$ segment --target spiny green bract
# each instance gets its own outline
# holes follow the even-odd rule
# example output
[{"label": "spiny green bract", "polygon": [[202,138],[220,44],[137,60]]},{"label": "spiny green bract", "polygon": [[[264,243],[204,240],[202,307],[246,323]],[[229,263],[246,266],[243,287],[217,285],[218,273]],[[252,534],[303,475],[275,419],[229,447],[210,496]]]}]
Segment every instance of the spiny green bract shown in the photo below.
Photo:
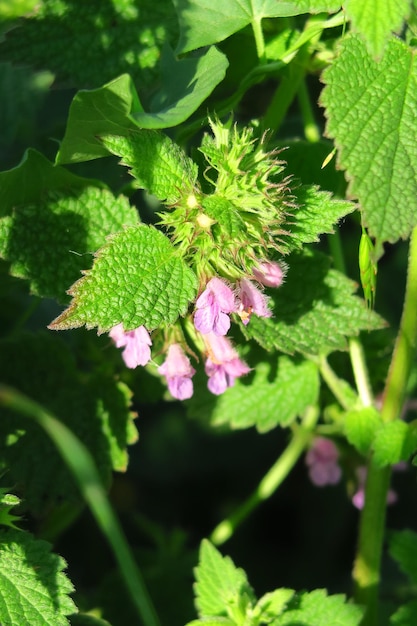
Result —
[{"label": "spiny green bract", "polygon": [[253,129],[245,128],[240,131],[230,121],[226,124],[210,120],[213,136],[205,134],[200,149],[209,164],[203,175],[213,191],[206,195],[197,186],[193,193],[183,196],[170,211],[160,212],[161,224],[168,228],[173,241],[196,270],[200,277],[205,278],[217,274],[233,280],[250,273],[254,265],[270,255],[271,251],[280,250],[280,236],[284,234],[284,220],[291,204],[288,189],[288,179],[283,177],[284,163],[277,159],[277,153],[264,151],[265,138],[257,139],[253,137]]}]

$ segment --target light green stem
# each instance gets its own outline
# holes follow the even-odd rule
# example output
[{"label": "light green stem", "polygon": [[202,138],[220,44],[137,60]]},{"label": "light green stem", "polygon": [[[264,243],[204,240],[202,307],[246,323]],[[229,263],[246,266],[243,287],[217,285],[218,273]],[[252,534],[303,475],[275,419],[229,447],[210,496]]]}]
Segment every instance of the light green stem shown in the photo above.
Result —
[{"label": "light green stem", "polygon": [[301,82],[298,91],[298,99],[300,106],[304,128],[304,133],[307,140],[312,143],[315,143],[319,142],[321,137],[320,132],[315,120],[308,91],[306,84],[305,77]]},{"label": "light green stem", "polygon": [[252,27],[254,35],[255,40],[258,59],[262,63],[266,62],[265,51],[265,45],[263,33],[261,23],[261,18],[257,18],[252,21]]},{"label": "light green stem", "polygon": [[219,524],[212,532],[210,539],[215,545],[220,545],[227,541],[233,534],[240,523],[245,520],[252,511],[263,501],[270,497],[289,474],[308,444],[311,438],[311,433],[314,429],[318,420],[319,415],[317,407],[309,407],[305,415],[301,426],[296,429],[288,446],[263,478],[256,489],[249,498],[228,517]]},{"label": "light green stem", "polygon": [[362,403],[365,407],[374,405],[373,396],[369,381],[369,377],[362,345],[357,338],[350,338],[349,343],[350,357],[355,380],[356,386]]},{"label": "light green stem", "polygon": [[132,556],[131,550],[124,536],[118,521],[110,505],[94,462],[88,450],[74,435],[67,427],[48,412],[43,407],[14,389],[0,385],[0,404],[21,414],[35,421],[51,438],[78,483],[80,490],[96,521],[110,545],[134,604],[144,626],[159,626],[159,620],[150,599],[140,572]]},{"label": "light green stem", "polygon": [[[378,626],[378,600],[380,577],[380,567],[384,534],[386,504],[391,468],[376,468],[371,460],[369,464],[365,493],[365,503],[360,522],[359,543],[353,571],[356,601],[366,607],[366,612],[362,626]],[[400,416],[412,362],[415,355],[417,340],[417,227],[411,235],[406,291],[401,322],[385,388],[382,412],[382,419],[386,422],[392,421]]]}]

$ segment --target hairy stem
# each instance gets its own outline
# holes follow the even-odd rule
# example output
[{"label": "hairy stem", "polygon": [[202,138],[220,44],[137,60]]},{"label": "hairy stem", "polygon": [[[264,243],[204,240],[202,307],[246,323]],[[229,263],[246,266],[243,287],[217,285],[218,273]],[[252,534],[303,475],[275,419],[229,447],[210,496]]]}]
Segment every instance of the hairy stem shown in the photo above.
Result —
[{"label": "hairy stem", "polygon": [[[365,490],[365,503],[360,522],[359,543],[353,571],[355,587],[355,598],[357,602],[365,605],[366,609],[363,626],[378,626],[378,598],[380,578],[380,567],[384,535],[386,504],[391,468],[377,468],[370,460]],[[417,227],[411,235],[406,291],[401,322],[384,392],[384,399],[381,413],[383,421],[388,422],[400,417],[408,380],[417,344]]]},{"label": "hairy stem", "polygon": [[318,420],[319,415],[317,407],[309,407],[306,412],[301,425],[294,432],[290,443],[274,464],[263,478],[256,489],[248,499],[240,506],[227,518],[220,523],[212,532],[210,539],[215,545],[220,545],[226,542],[233,534],[236,529],[260,503],[270,497],[289,474],[310,441],[311,433],[314,429]]}]

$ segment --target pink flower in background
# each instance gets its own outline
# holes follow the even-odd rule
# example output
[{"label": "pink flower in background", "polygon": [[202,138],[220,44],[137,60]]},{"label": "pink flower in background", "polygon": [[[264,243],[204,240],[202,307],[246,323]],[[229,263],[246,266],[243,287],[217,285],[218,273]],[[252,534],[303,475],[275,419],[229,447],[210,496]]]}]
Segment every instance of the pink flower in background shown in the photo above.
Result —
[{"label": "pink flower in background", "polygon": [[122,355],[124,361],[127,367],[133,369],[140,365],[144,366],[151,360],[151,352],[150,347],[152,343],[149,333],[143,325],[134,330],[125,332],[121,323],[110,330],[109,335],[112,339],[117,347],[124,347]]},{"label": "pink flower in background", "polygon": [[193,394],[193,384],[191,378],[195,374],[195,370],[191,365],[190,360],[185,354],[182,348],[179,344],[175,343],[169,346],[166,360],[158,369],[159,373],[166,377],[169,391],[173,397],[179,400],[183,400],[191,398]]},{"label": "pink flower in background", "polygon": [[248,324],[252,313],[254,313],[260,317],[271,317],[272,313],[268,308],[267,304],[268,300],[266,296],[254,285],[254,283],[246,279],[242,279],[239,284],[240,289],[239,294],[239,298],[240,302],[237,311],[241,318],[244,325]]},{"label": "pink flower in background", "polygon": [[199,297],[196,302],[196,311],[194,317],[194,322],[195,328],[203,334],[211,332],[217,335],[226,335],[230,327],[231,322],[228,314],[236,310],[236,305],[233,292],[225,282],[218,278],[214,277],[207,283],[206,288]]},{"label": "pink flower in background", "polygon": [[208,353],[208,357],[205,364],[205,371],[209,378],[208,383],[208,388],[210,392],[216,395],[220,395],[229,387],[233,386],[235,379],[248,373],[250,369],[245,362],[241,360],[230,342],[226,337],[218,336],[213,333],[208,333],[205,338]]},{"label": "pink flower in background", "polygon": [[341,477],[341,469],[338,464],[339,452],[335,444],[329,439],[321,437],[314,438],[313,444],[306,454],[305,461],[308,467],[308,472],[311,482],[317,486],[333,485],[338,483]]},{"label": "pink flower in background", "polygon": [[256,279],[262,284],[269,287],[278,287],[282,284],[285,274],[284,268],[282,266],[275,262],[266,261],[261,263],[253,269],[253,274]]}]

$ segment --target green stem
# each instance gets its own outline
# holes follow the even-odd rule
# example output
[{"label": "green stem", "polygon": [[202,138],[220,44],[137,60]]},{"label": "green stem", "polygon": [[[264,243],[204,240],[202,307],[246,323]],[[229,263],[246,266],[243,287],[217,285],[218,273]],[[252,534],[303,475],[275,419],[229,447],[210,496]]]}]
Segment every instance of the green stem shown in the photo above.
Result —
[{"label": "green stem", "polygon": [[210,539],[215,545],[220,545],[226,542],[233,534],[236,529],[260,503],[270,497],[289,474],[308,444],[311,438],[311,434],[318,420],[319,415],[317,407],[309,407],[305,415],[301,426],[296,429],[288,446],[263,478],[256,489],[249,498],[228,517],[219,524],[212,532]]},{"label": "green stem", "polygon": [[263,33],[261,23],[262,18],[257,18],[252,21],[252,27],[254,35],[256,46],[257,54],[258,58],[261,63],[266,63],[265,50],[265,45]]},{"label": "green stem", "polygon": [[321,137],[319,129],[315,121],[314,115],[305,79],[304,77],[299,86],[298,93],[298,99],[300,106],[302,117],[303,118],[304,132],[307,141],[314,143],[319,142]]},{"label": "green stem", "polygon": [[350,357],[355,380],[356,386],[362,403],[365,407],[374,405],[373,396],[369,381],[369,377],[362,345],[357,338],[350,338],[349,343]]},{"label": "green stem", "polygon": [[338,377],[333,370],[325,357],[321,357],[319,364],[320,372],[323,379],[341,406],[346,410],[348,410],[352,408],[353,401],[352,394],[348,394],[347,383]]},{"label": "green stem", "polygon": [[[370,461],[365,491],[365,503],[360,522],[359,543],[353,571],[353,577],[355,585],[355,598],[357,602],[365,605],[366,609],[363,626],[376,626],[378,622],[378,597],[380,578],[380,567],[384,534],[386,502],[391,472],[391,468],[378,468]],[[412,363],[417,344],[417,227],[411,235],[406,291],[401,322],[385,388],[383,406],[381,412],[384,422],[392,421],[400,416]]]},{"label": "green stem", "polygon": [[132,556],[131,550],[124,536],[118,521],[110,505],[94,462],[88,450],[74,435],[68,428],[40,405],[13,389],[0,385],[0,404],[17,412],[35,421],[51,438],[77,482],[84,498],[103,533],[109,543],[136,608],[144,626],[159,626],[159,620],[150,599],[140,572]]}]

